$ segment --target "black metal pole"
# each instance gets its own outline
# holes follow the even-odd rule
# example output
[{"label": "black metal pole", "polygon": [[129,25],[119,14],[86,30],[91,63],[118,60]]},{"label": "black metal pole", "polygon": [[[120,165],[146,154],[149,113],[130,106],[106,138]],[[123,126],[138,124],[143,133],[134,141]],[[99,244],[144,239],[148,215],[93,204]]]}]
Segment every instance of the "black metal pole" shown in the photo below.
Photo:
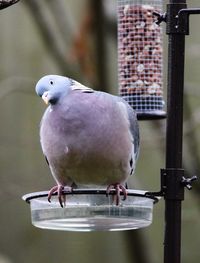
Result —
[{"label": "black metal pole", "polygon": [[175,17],[180,9],[186,8],[186,0],[171,0],[167,6],[167,23],[168,45],[168,93],[167,116],[166,152],[166,165],[165,176],[166,183],[165,206],[165,230],[164,253],[164,263],[181,263],[181,205],[183,198],[184,187],[180,182],[183,175],[182,164],[182,148],[183,126],[183,97],[184,75],[184,64],[185,42],[185,34],[180,34],[177,30],[175,23]]}]

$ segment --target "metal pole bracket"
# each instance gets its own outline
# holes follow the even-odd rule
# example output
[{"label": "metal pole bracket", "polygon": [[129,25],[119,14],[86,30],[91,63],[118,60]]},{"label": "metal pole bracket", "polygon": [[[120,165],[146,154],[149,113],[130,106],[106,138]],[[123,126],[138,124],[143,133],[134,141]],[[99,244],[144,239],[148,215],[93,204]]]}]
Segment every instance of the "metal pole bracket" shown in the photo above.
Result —
[{"label": "metal pole bracket", "polygon": [[168,168],[164,169],[161,169],[161,187],[160,191],[156,192],[146,192],[145,195],[148,196],[162,196],[166,199],[171,200],[180,200],[180,201],[184,200],[184,188],[189,186],[194,179],[190,178],[185,178],[184,175],[184,169],[178,168]]},{"label": "metal pole bracket", "polygon": [[184,169],[180,168],[169,168],[165,169],[161,169],[162,187],[161,185],[164,194],[164,198],[170,200],[184,200],[184,185],[182,184],[182,180],[184,176]]}]

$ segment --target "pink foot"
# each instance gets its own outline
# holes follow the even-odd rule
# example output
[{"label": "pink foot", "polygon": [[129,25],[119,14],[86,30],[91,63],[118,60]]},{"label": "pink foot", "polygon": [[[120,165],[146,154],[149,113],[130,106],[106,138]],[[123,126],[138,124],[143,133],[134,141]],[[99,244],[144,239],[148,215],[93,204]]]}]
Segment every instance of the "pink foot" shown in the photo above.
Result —
[{"label": "pink foot", "polygon": [[113,189],[115,189],[116,193],[115,193],[114,197],[116,200],[116,205],[119,205],[120,199],[120,193],[121,191],[123,195],[123,199],[121,200],[126,200],[127,196],[127,192],[126,188],[122,185],[121,185],[118,183],[114,184],[112,184],[108,185],[107,189],[106,190],[106,194],[109,195],[110,191]]},{"label": "pink foot", "polygon": [[[57,192],[59,202],[61,207],[63,207],[63,204],[65,204],[66,198],[64,194],[63,195],[64,186],[62,185],[57,185],[53,187],[52,187],[49,192],[48,195],[48,202],[51,202],[51,198],[53,194]],[[72,190],[70,186],[69,189],[70,187],[70,191]]]}]

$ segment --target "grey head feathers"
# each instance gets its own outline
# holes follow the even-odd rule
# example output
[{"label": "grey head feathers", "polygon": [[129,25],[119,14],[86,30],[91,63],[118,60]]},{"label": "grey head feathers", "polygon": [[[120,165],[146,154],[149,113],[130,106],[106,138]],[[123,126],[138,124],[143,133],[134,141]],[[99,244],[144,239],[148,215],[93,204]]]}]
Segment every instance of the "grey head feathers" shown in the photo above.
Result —
[{"label": "grey head feathers", "polygon": [[36,86],[36,92],[39,96],[43,98],[46,103],[49,102],[47,103],[55,104],[60,98],[64,96],[71,91],[72,80],[69,78],[61,76],[55,75],[47,75],[49,76],[45,76],[39,80]]}]

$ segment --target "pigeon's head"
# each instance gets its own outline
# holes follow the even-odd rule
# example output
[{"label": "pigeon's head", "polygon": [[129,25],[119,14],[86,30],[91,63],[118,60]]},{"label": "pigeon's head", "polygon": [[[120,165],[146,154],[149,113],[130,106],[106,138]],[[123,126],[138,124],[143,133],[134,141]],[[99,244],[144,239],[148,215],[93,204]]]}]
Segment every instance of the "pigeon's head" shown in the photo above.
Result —
[{"label": "pigeon's head", "polygon": [[46,104],[50,103],[51,104],[56,104],[60,98],[64,96],[70,91],[71,83],[71,79],[68,78],[63,76],[55,75],[48,75],[41,78],[36,85],[36,93],[43,99]]}]

